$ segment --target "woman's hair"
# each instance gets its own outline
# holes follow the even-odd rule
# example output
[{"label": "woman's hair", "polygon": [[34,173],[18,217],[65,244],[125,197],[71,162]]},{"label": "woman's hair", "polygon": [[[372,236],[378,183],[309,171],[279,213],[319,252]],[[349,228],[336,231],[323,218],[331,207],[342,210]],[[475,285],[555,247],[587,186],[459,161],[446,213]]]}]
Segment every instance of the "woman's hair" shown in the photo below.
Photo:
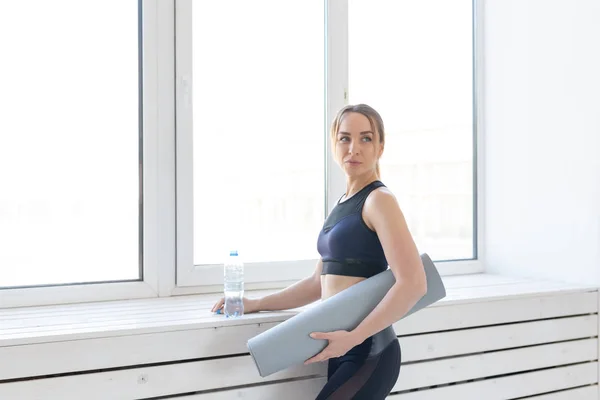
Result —
[{"label": "woman's hair", "polygon": [[[335,149],[335,144],[338,131],[342,120],[346,113],[354,112],[362,114],[369,120],[371,128],[374,132],[375,136],[379,138],[380,144],[383,145],[385,141],[385,133],[383,121],[379,113],[371,107],[365,104],[357,104],[355,105],[348,105],[344,107],[338,112],[331,125],[331,134],[332,148]],[[379,162],[376,163],[376,173],[379,178],[380,176],[380,171]]]}]

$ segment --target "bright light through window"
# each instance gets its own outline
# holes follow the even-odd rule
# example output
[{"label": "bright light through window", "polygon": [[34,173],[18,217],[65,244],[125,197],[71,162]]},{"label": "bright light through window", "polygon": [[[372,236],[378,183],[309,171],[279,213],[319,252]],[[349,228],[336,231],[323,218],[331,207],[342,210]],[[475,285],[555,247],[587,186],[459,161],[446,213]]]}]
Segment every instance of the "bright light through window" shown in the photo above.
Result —
[{"label": "bright light through window", "polygon": [[226,250],[237,247],[248,262],[313,259],[317,258],[316,239],[324,218],[325,75],[324,59],[324,6],[322,1],[234,0],[230,1],[193,1],[193,60],[194,264],[222,263]]},{"label": "bright light through window", "polygon": [[382,180],[396,195],[405,214],[420,251],[429,253],[435,260],[469,259],[474,257],[473,146],[473,75],[472,2],[468,0],[455,1],[439,0],[349,0],[349,103],[367,103],[379,111],[383,118],[387,135],[385,149],[381,164]]},{"label": "bright light through window", "polygon": [[7,1],[0,4],[0,47],[3,53],[0,68],[0,238],[0,287],[7,287],[140,279],[139,161],[138,2],[110,0],[95,2],[73,0],[39,1]]}]

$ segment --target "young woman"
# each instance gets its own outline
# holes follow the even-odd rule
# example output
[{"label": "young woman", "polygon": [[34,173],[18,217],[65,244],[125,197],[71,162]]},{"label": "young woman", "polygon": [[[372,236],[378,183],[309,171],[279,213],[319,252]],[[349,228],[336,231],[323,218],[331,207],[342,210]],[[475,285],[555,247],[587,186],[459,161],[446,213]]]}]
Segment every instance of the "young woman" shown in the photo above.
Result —
[{"label": "young woman", "polygon": [[[391,324],[401,319],[426,292],[426,278],[420,256],[395,197],[380,180],[379,161],[384,149],[385,133],[382,118],[374,109],[364,104],[346,106],[340,110],[332,124],[331,137],[334,158],[346,175],[346,192],[339,200],[326,220],[318,237],[317,247],[321,256],[312,275],[274,294],[258,299],[244,298],[245,313],[296,308],[334,295],[361,281],[386,270],[388,265],[397,281],[373,311],[353,331],[314,332],[310,337],[328,340],[328,345],[322,352],[309,359],[306,363],[328,361],[328,380],[316,399],[367,399],[371,400],[384,399],[391,391],[399,376],[402,352]],[[223,298],[211,309],[214,313],[223,307]]]}]

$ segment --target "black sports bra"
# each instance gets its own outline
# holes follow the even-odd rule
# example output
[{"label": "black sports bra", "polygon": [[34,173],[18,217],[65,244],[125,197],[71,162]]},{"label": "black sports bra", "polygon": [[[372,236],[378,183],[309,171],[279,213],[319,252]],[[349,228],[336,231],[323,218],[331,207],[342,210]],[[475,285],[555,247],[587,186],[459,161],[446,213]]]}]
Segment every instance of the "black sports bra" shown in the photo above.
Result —
[{"label": "black sports bra", "polygon": [[382,246],[376,233],[368,227],[362,217],[363,206],[369,194],[374,190],[385,185],[379,181],[374,181],[366,186],[346,201],[338,202],[327,218],[318,237],[317,248],[323,263],[322,274],[329,274],[362,277],[368,278],[386,270],[388,265]]}]

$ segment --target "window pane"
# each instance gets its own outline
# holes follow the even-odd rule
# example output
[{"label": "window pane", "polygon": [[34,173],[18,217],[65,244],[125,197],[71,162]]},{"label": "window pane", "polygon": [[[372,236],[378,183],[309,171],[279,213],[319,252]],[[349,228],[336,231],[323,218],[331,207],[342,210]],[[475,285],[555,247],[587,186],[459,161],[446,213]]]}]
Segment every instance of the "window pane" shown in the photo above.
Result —
[{"label": "window pane", "polygon": [[474,257],[473,237],[474,233],[473,174],[473,77],[472,4],[470,0],[349,0],[349,103],[367,103],[379,111],[383,118],[386,130],[386,146],[381,162],[382,179],[396,195],[405,214],[420,251],[428,252],[435,260],[466,259]]},{"label": "window pane", "polygon": [[0,44],[3,54],[0,71],[0,188],[0,286],[5,287],[132,279],[139,279],[139,206],[138,13],[137,2],[116,0],[93,2],[73,0],[42,1],[4,1],[0,6]]},{"label": "window pane", "polygon": [[194,264],[222,263],[225,251],[233,247],[241,249],[245,261],[253,262],[317,258],[316,239],[324,217],[324,112],[324,7],[322,1],[234,0],[224,1],[198,1],[193,1],[193,60]]}]

